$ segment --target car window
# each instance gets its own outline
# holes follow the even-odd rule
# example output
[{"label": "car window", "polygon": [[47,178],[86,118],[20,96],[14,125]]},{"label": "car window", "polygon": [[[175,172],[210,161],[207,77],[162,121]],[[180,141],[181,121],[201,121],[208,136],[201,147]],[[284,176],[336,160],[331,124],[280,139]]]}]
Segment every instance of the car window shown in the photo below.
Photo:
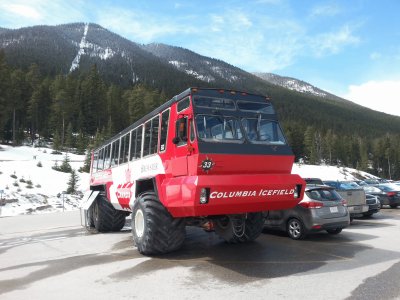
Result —
[{"label": "car window", "polygon": [[310,191],[306,191],[307,196],[312,199],[314,200],[323,201],[336,201],[341,200],[341,199],[340,195],[334,190],[332,189],[328,189],[324,188],[326,189],[315,189]]},{"label": "car window", "polygon": [[371,186],[364,186],[363,189],[367,192],[374,193],[372,192],[377,193],[381,192],[381,190],[375,187]]}]

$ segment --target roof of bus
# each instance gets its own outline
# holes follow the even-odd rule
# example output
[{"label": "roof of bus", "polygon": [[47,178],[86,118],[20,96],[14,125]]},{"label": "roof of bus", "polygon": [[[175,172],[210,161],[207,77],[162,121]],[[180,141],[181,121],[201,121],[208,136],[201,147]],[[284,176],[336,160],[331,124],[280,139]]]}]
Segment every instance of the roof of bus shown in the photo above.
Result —
[{"label": "roof of bus", "polygon": [[141,124],[155,116],[169,107],[174,103],[193,93],[200,94],[205,94],[209,96],[216,93],[222,94],[226,93],[232,96],[236,95],[241,96],[245,95],[253,99],[257,98],[259,99],[270,100],[270,97],[266,96],[259,95],[246,92],[228,89],[206,88],[190,87],[181,93],[175,96],[163,104],[147,114],[117,134],[105,141],[98,147],[94,150],[98,150],[108,144],[112,141],[124,135]]}]

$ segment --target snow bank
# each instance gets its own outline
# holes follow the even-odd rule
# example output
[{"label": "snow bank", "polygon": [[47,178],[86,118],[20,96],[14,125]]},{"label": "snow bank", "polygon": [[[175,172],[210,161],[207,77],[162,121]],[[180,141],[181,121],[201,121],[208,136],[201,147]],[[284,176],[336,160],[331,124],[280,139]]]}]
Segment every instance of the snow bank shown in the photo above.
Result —
[{"label": "snow bank", "polygon": [[[67,189],[70,174],[56,171],[52,169],[57,160],[59,166],[65,157],[65,152],[61,155],[51,154],[52,150],[45,148],[35,148],[26,146],[18,147],[4,146],[2,145],[0,149],[0,205],[0,216],[11,216],[21,214],[26,214],[78,209],[81,196],[63,195],[63,191]],[[77,171],[84,163],[85,155],[68,154],[71,167]],[[78,190],[82,192],[88,189],[89,178],[89,174],[77,172],[79,178],[78,185]],[[39,161],[42,167],[38,167]]]}]

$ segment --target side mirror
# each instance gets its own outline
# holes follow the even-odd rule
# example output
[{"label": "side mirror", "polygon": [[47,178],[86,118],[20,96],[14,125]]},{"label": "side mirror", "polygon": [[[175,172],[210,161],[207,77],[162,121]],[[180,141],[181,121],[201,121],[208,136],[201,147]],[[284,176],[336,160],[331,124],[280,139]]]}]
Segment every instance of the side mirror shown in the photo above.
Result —
[{"label": "side mirror", "polygon": [[180,138],[176,136],[176,138],[175,136],[172,140],[172,143],[176,145],[177,144],[180,142]]}]

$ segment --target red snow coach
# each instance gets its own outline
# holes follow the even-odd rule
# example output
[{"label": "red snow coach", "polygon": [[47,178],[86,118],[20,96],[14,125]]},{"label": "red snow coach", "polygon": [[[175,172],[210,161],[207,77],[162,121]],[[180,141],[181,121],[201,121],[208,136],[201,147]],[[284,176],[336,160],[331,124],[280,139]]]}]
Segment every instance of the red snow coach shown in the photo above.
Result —
[{"label": "red snow coach", "polygon": [[132,213],[132,228],[133,240],[140,253],[147,255],[166,253],[181,248],[185,237],[185,226],[199,226],[213,231],[229,243],[240,243],[254,240],[259,236],[263,228],[265,212],[269,210],[278,210],[294,207],[303,197],[305,182],[297,175],[291,174],[294,157],[290,148],[287,144],[273,107],[268,97],[230,90],[189,88],[139,120],[93,151],[91,167],[90,189],[82,205],[87,227],[102,232],[122,230],[126,216]]}]

